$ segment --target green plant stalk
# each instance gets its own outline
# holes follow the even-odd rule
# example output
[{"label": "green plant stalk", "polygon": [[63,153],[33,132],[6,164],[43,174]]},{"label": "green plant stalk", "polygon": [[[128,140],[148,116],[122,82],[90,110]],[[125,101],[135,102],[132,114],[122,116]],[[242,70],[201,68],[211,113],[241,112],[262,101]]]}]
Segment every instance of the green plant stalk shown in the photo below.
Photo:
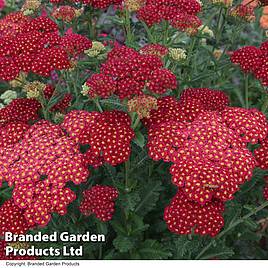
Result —
[{"label": "green plant stalk", "polygon": [[151,43],[156,43],[156,41],[151,31],[147,25],[147,24],[142,21],[142,24],[148,36],[148,41]]},{"label": "green plant stalk", "polygon": [[268,200],[261,205],[257,207],[251,212],[247,214],[243,217],[242,218],[237,220],[233,223],[230,225],[224,230],[214,239],[205,247],[203,249],[198,255],[195,259],[197,260],[201,258],[204,253],[214,244],[215,240],[219,239],[222,237],[231,230],[237,226],[242,223],[246,220],[260,211],[268,206]]},{"label": "green plant stalk", "polygon": [[128,159],[129,160],[125,162],[125,188],[127,191],[128,187],[129,176],[130,166],[130,160]]},{"label": "green plant stalk", "polygon": [[101,112],[102,114],[103,110],[101,106],[98,99],[97,98],[93,100],[96,106],[99,111],[100,112]]},{"label": "green plant stalk", "polygon": [[125,23],[127,42],[128,44],[132,44],[132,43],[134,40],[131,29],[131,19],[129,10],[126,9],[125,12]]},{"label": "green plant stalk", "polygon": [[135,129],[136,131],[136,129],[138,126],[140,122],[140,117],[139,119],[138,115],[132,127],[134,131]]}]

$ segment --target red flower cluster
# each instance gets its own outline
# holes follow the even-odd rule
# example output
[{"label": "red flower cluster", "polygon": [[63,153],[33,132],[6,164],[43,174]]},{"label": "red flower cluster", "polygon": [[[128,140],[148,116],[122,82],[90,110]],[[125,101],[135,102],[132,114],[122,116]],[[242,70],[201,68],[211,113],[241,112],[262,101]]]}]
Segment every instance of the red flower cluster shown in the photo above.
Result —
[{"label": "red flower cluster", "polygon": [[172,97],[164,97],[159,99],[157,104],[158,108],[157,110],[152,110],[149,118],[143,120],[143,122],[147,127],[151,127],[160,123],[166,122],[174,120],[175,121],[192,122],[201,112],[210,111],[221,111],[229,104],[229,100],[227,96],[221,91],[217,90],[213,90],[206,88],[191,88],[184,90],[179,101]]},{"label": "red flower cluster", "polygon": [[37,119],[38,117],[38,111],[41,107],[40,103],[37,100],[33,99],[19,98],[21,99],[15,99],[8,105],[3,108],[0,109],[0,123],[5,123],[15,121],[23,122],[24,123],[28,123],[29,121],[33,121]]},{"label": "red flower cluster", "polygon": [[67,205],[75,199],[75,195],[70,189],[65,188],[65,184],[70,181],[76,184],[86,181],[89,174],[83,155],[79,152],[79,148],[78,144],[64,134],[63,130],[59,126],[51,124],[47,121],[40,121],[28,129],[24,134],[20,141],[13,146],[0,148],[0,170],[1,178],[4,178],[10,186],[14,185],[13,196],[14,202],[19,208],[24,210],[24,215],[30,225],[45,225],[50,221],[51,213],[55,212],[61,215],[65,214]]},{"label": "red flower cluster", "polygon": [[108,59],[101,69],[101,74],[93,75],[86,83],[89,88],[90,95],[93,96],[97,95],[101,97],[106,98],[113,94],[118,95],[121,99],[130,98],[135,95],[141,95],[146,87],[150,91],[157,94],[162,94],[171,88],[171,90],[176,89],[177,85],[176,76],[168,70],[163,68],[163,64],[160,58],[154,55],[145,55],[138,52],[133,49],[124,46],[122,47],[115,47],[108,55]]},{"label": "red flower cluster", "polygon": [[249,73],[247,72],[253,73],[256,78],[259,79],[264,86],[268,86],[268,56],[267,58],[268,52],[268,41],[265,42],[260,45],[260,48],[259,48],[252,46],[247,46],[239,49],[234,52],[231,57],[231,61],[235,64],[239,65],[243,72]]},{"label": "red flower cluster", "polygon": [[237,17],[246,21],[249,22],[255,21],[255,12],[254,14],[255,7],[249,4],[240,4],[238,5],[233,7],[229,10],[229,14],[232,16]]},{"label": "red flower cluster", "polygon": [[0,208],[0,235],[3,236],[5,232],[11,232],[14,234],[24,234],[33,226],[27,222],[24,216],[23,210],[16,205],[12,199],[8,199],[10,200],[5,201],[1,207]]},{"label": "red flower cluster", "polygon": [[169,52],[168,48],[159,44],[147,44],[139,50],[140,54],[148,55],[152,55],[157,56],[161,58],[167,55]]},{"label": "red flower cluster", "polygon": [[173,27],[177,28],[182,31],[191,30],[189,29],[195,30],[202,24],[200,20],[196,15],[201,11],[201,6],[198,1],[194,0],[147,0],[145,5],[138,10],[138,18],[143,21],[149,26],[152,26],[153,24],[157,24],[164,20],[169,21]]},{"label": "red flower cluster", "polygon": [[268,170],[268,136],[266,139],[262,141],[260,147],[256,149],[255,149],[254,153],[259,167],[265,170]]},{"label": "red flower cluster", "polygon": [[165,208],[164,217],[170,231],[179,234],[191,234],[193,228],[195,234],[216,236],[221,229],[224,225],[224,220],[221,214],[224,210],[224,203],[217,200],[208,204],[201,206],[197,203],[188,200],[184,193],[179,190],[175,197],[171,201],[170,205]]},{"label": "red flower cluster", "polygon": [[131,150],[130,145],[131,141],[134,137],[134,133],[131,127],[131,121],[129,117],[126,113],[119,111],[109,111],[101,113],[82,111],[73,111],[66,115],[62,126],[68,133],[70,137],[81,144],[89,144],[90,148],[86,154],[86,157],[89,164],[95,167],[99,166],[106,162],[114,166],[122,163],[128,160]]},{"label": "red flower cluster", "polygon": [[90,189],[83,192],[83,199],[80,205],[80,210],[84,215],[88,216],[94,213],[96,217],[102,221],[108,221],[112,219],[114,212],[114,207],[115,203],[114,202],[118,197],[118,192],[115,188],[108,186],[97,185],[90,188]]},{"label": "red flower cluster", "polygon": [[[179,192],[171,206],[166,209],[165,218],[170,229],[177,233],[189,233],[193,227],[196,233],[209,234],[213,236],[219,231],[223,224],[219,214],[221,210],[216,209],[219,203],[232,199],[234,194],[245,181],[251,179],[252,173],[257,161],[247,147],[248,142],[255,144],[264,140],[268,133],[268,126],[265,116],[254,108],[250,110],[239,108],[228,107],[228,99],[222,92],[205,89],[189,89],[182,93],[180,101],[168,97],[159,100],[158,110],[152,110],[150,119],[144,121],[149,126],[148,145],[150,157],[156,161],[161,160],[173,163],[170,170],[173,183],[179,187]],[[197,223],[183,210],[191,204],[194,208],[189,209],[189,215],[198,215],[200,209],[204,215],[200,219],[208,217],[210,223],[202,225],[203,221]],[[201,230],[197,227],[202,224]],[[180,203],[181,207],[175,208]]]},{"label": "red flower cluster", "polygon": [[56,20],[61,20],[65,22],[69,22],[69,23],[73,21],[76,17],[76,9],[74,7],[68,6],[60,6],[58,7],[54,7],[52,14],[51,14],[53,18],[58,19]]},{"label": "red flower cluster", "polygon": [[[78,55],[85,50],[91,48],[92,44],[87,38],[76,34],[66,34],[62,37],[60,36],[58,27],[56,23],[46,17],[28,18],[19,13],[16,13],[12,16],[8,16],[0,21],[0,33],[2,27],[4,29],[0,39],[0,79],[8,81],[14,79],[18,76],[20,71],[27,73],[31,71],[32,72],[42,76],[49,76],[53,70],[61,70],[71,68],[70,60]],[[11,23],[15,30],[10,33],[11,29],[6,32]]]}]

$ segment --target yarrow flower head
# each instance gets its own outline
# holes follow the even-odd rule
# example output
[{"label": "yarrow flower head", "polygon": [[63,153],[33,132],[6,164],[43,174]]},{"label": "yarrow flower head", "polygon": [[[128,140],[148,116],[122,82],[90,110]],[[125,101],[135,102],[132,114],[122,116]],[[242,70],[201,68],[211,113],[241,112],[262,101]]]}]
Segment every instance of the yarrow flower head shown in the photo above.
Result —
[{"label": "yarrow flower head", "polygon": [[93,41],[92,43],[92,47],[89,49],[85,51],[84,51],[86,55],[88,55],[90,57],[96,57],[98,56],[105,51],[105,47],[102,43],[97,41]]},{"label": "yarrow flower head", "polygon": [[203,206],[197,203],[188,200],[186,196],[183,192],[179,190],[176,195],[172,200],[169,206],[165,207],[164,218],[170,231],[174,233],[182,235],[189,234],[193,232],[196,234],[205,235],[216,236],[220,231],[224,225],[224,220],[222,214],[224,210],[224,206],[223,202],[216,200],[210,202]]},{"label": "yarrow flower head", "polygon": [[195,0],[178,0],[174,1],[168,0],[150,0],[138,10],[137,14],[139,19],[145,22],[148,26],[152,26],[153,24],[157,24],[164,20],[169,21],[173,27],[177,28],[180,30],[185,31],[187,27],[195,27],[197,26],[195,22],[200,22],[198,18],[196,17],[197,13],[201,11],[201,6],[199,2]]},{"label": "yarrow flower head", "polygon": [[76,184],[86,181],[89,174],[84,157],[79,151],[79,145],[70,138],[66,136],[61,128],[46,121],[40,121],[29,128],[28,129],[18,143],[14,144],[10,147],[2,147],[0,153],[1,178],[4,178],[10,186],[14,185],[13,196],[14,203],[21,209],[23,209],[23,213],[27,221],[30,225],[38,225],[45,226],[49,221],[53,212],[63,215],[67,212],[67,205],[73,201],[76,197],[70,189],[65,187],[66,183],[70,181]]},{"label": "yarrow flower head", "polygon": [[132,99],[128,101],[128,108],[129,112],[135,112],[137,113],[139,118],[141,119],[150,117],[150,111],[158,108],[157,105],[157,99],[151,96],[145,95],[140,95],[142,96],[137,96]]},{"label": "yarrow flower head", "polygon": [[160,58],[154,55],[145,55],[138,52],[133,49],[124,46],[122,47],[115,47],[112,51],[108,53],[108,59],[102,66],[100,74],[95,74],[87,80],[86,84],[88,87],[90,96],[98,96],[106,98],[113,94],[118,95],[121,99],[130,98],[136,95],[141,95],[146,88],[151,92],[158,94],[162,94],[169,90],[174,90],[177,86],[176,76],[168,70],[163,68],[163,64]]},{"label": "yarrow flower head", "polygon": [[35,121],[38,117],[38,111],[41,107],[40,103],[37,100],[33,99],[29,99],[19,98],[11,101],[8,105],[1,109],[0,110],[0,121],[1,123],[5,123],[9,122],[16,121],[27,123],[30,121]]},{"label": "yarrow flower head", "polygon": [[44,90],[46,86],[46,85],[42,83],[39,81],[32,81],[34,82],[29,82],[23,86],[23,90],[26,92],[27,96],[27,98],[31,98],[38,99]]},{"label": "yarrow flower head", "polygon": [[252,22],[256,19],[254,11],[254,7],[253,7],[249,5],[239,4],[239,5],[232,7],[229,11],[229,15],[243,20],[247,22]]},{"label": "yarrow flower head", "polygon": [[[0,54],[0,80],[10,81],[18,77],[20,72],[28,73],[32,72],[39,75],[48,77],[55,70],[63,70],[70,69],[72,60],[91,47],[91,41],[86,38],[86,37],[76,34],[65,33],[62,37],[59,33],[59,29],[56,23],[47,17],[43,16],[32,18],[23,16],[21,13],[15,14],[13,16],[9,15],[0,20],[0,33],[1,31],[1,27],[4,28],[0,40],[1,45]],[[11,33],[10,27],[10,23],[14,29]]]},{"label": "yarrow flower head", "polygon": [[41,1],[37,0],[26,0],[23,5],[21,9],[21,10],[24,14],[25,15],[29,15],[33,13],[39,9],[41,5]]},{"label": "yarrow flower head", "polygon": [[80,209],[81,213],[87,216],[93,214],[99,219],[102,221],[109,221],[112,219],[115,209],[114,210],[115,201],[118,197],[118,193],[117,189],[113,187],[100,185],[96,185],[91,188],[90,189],[83,192],[83,199],[80,205]]},{"label": "yarrow flower head", "polygon": [[124,0],[124,5],[127,10],[131,12],[135,12],[139,10],[146,2],[146,0]]},{"label": "yarrow flower head", "polygon": [[[202,205],[216,198],[224,202],[233,198],[233,194],[239,190],[239,186],[252,177],[252,173],[257,163],[253,155],[246,147],[247,143],[255,144],[263,141],[267,135],[267,121],[264,115],[255,109],[248,110],[243,108],[228,107],[228,98],[219,91],[215,91],[208,89],[189,89],[182,93],[180,101],[170,99],[161,100],[157,111],[152,111],[152,115],[148,120],[144,120],[149,129],[148,141],[149,155],[155,161],[161,160],[173,163],[170,170],[173,183],[182,189],[182,190],[189,200],[197,202]],[[153,117],[154,124],[150,121]],[[182,108],[187,106],[187,110]]]},{"label": "yarrow flower head", "polygon": [[169,54],[170,58],[171,58],[175,61],[181,62],[182,61],[186,60],[187,57],[186,50],[179,48],[169,48]]},{"label": "yarrow flower head", "polygon": [[254,74],[257,79],[259,79],[264,86],[268,86],[268,61],[267,57],[268,53],[268,41],[264,41],[259,48],[252,46],[247,46],[239,49],[233,53],[231,57],[231,61],[235,64],[239,65],[243,72],[250,72]]},{"label": "yarrow flower head", "polygon": [[150,44],[146,45],[139,50],[140,54],[146,55],[150,55],[157,56],[161,58],[165,57],[168,53],[168,48],[159,44]]},{"label": "yarrow flower head", "polygon": [[190,88],[183,91],[179,101],[172,97],[164,97],[159,99],[157,104],[158,108],[157,110],[152,110],[149,117],[143,120],[143,123],[148,127],[152,127],[160,123],[166,122],[170,121],[191,122],[203,111],[220,111],[224,109],[229,103],[229,99],[222,91],[205,88]]},{"label": "yarrow flower head", "polygon": [[90,148],[86,154],[88,163],[95,167],[99,166],[106,162],[113,166],[120,164],[128,160],[131,151],[130,144],[134,136],[134,132],[131,128],[131,122],[130,118],[126,113],[119,111],[111,111],[102,113],[81,111],[73,111],[66,115],[62,126],[74,140],[82,144],[89,144]]},{"label": "yarrow flower head", "polygon": [[155,160],[162,160],[174,163],[170,171],[172,175],[173,183],[182,188],[189,199],[204,204],[209,201],[214,197],[224,201],[232,199],[235,192],[239,189],[238,186],[251,178],[253,170],[256,164],[253,156],[246,148],[235,133],[224,124],[216,112],[204,112],[191,123],[177,123],[173,121],[161,124],[154,128],[150,129],[148,146],[149,150],[149,155]]},{"label": "yarrow flower head", "polygon": [[4,236],[5,232],[10,232],[14,234],[24,234],[30,229],[34,226],[30,224],[26,221],[26,220],[24,216],[23,210],[20,208],[15,204],[13,199],[8,199],[10,200],[5,201],[1,207],[0,208],[0,236]]},{"label": "yarrow flower head", "polygon": [[67,6],[61,6],[57,7],[54,7],[53,11],[51,15],[51,16],[58,20],[61,20],[68,23],[72,22],[75,18],[77,18],[79,14],[77,9],[73,8],[75,7]]}]

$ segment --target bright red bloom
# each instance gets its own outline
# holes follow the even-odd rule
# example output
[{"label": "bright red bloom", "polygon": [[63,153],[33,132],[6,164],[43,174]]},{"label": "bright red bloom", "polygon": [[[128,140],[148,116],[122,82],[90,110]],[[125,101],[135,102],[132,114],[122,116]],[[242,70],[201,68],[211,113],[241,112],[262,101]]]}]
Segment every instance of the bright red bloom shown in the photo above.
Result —
[{"label": "bright red bloom", "polygon": [[86,50],[90,49],[92,46],[92,41],[87,38],[84,36],[74,33],[68,33],[64,36],[62,37],[61,42],[61,46],[73,57],[75,57],[81,54]]},{"label": "bright red bloom", "polygon": [[40,103],[37,100],[33,99],[26,99],[22,98],[20,99],[16,99],[12,100],[12,102],[0,110],[0,122],[3,123],[7,122],[16,121],[27,123],[30,121],[36,120],[38,117],[38,111],[41,107]]},{"label": "bright red bloom", "polygon": [[261,44],[260,48],[255,47],[253,46],[249,46],[241,48],[234,52],[231,58],[231,60],[234,64],[238,64],[242,70],[242,71],[246,72],[250,72],[254,74],[256,78],[260,80],[260,81],[264,86],[268,86],[268,62],[267,58],[268,52],[268,42],[266,41]]},{"label": "bright red bloom", "polygon": [[166,20],[171,21],[175,18],[177,14],[182,13],[180,14],[195,15],[201,11],[201,5],[195,0],[178,0],[174,1],[168,0],[148,0],[150,1],[146,1],[146,4],[138,10],[138,18],[143,21],[149,26],[160,23],[162,20]]},{"label": "bright red bloom", "polygon": [[158,99],[158,104],[157,102],[158,109],[151,111],[149,118],[144,119],[143,122],[147,127],[152,127],[160,123],[169,121],[188,122],[192,122],[201,112],[208,111],[221,111],[228,105],[229,101],[228,97],[221,91],[204,88],[190,88],[183,91],[179,101],[172,97],[165,97]]},{"label": "bright red bloom", "polygon": [[176,76],[168,70],[163,68],[163,64],[160,58],[154,55],[141,54],[133,49],[124,46],[120,47],[116,46],[108,55],[107,61],[102,66],[100,75],[94,75],[88,79],[87,84],[93,90],[89,92],[91,95],[95,93],[100,96],[107,97],[113,93],[117,95],[122,99],[126,98],[130,98],[134,96],[143,94],[143,90],[147,87],[147,89],[155,93],[161,94],[165,93],[168,89],[174,90],[177,86]]},{"label": "bright red bloom", "polygon": [[224,220],[221,214],[222,214],[224,210],[224,206],[223,202],[216,200],[210,202],[203,206],[197,203],[188,200],[186,196],[183,192],[179,190],[176,195],[172,200],[169,206],[165,207],[164,218],[170,231],[179,234],[191,234],[193,230],[195,234],[215,236],[218,234],[224,225]]},{"label": "bright red bloom", "polygon": [[220,111],[224,109],[225,107],[229,105],[229,99],[227,95],[222,91],[218,90],[214,90],[207,88],[190,88],[183,91],[180,97],[180,101],[185,103],[190,101],[194,99],[200,101],[207,111]]},{"label": "bright red bloom", "polygon": [[0,208],[0,235],[3,237],[5,232],[10,232],[14,234],[25,234],[33,225],[29,224],[26,220],[24,216],[23,210],[18,207],[14,202],[13,199],[8,199],[10,200],[5,201],[1,207]]},{"label": "bright red bloom", "polygon": [[85,111],[72,111],[71,113],[67,114],[62,125],[70,135],[72,137],[81,144],[89,144],[90,148],[87,154],[92,154],[92,157],[86,156],[90,163],[94,163],[94,166],[98,166],[100,164],[95,162],[98,158],[100,162],[104,161],[114,166],[125,162],[129,158],[131,150],[130,145],[131,141],[134,137],[134,133],[131,128],[131,124],[129,116],[126,113],[118,111],[112,111],[100,113],[94,112],[90,113]]},{"label": "bright red bloom", "polygon": [[226,126],[220,116],[214,112],[201,113],[192,123],[183,123],[174,121],[170,121],[160,124],[149,130],[149,142],[148,140],[149,155],[153,160],[157,161],[161,159],[167,162],[173,162],[174,164],[171,169],[173,183],[182,188],[189,200],[194,200],[203,205],[214,197],[225,201],[233,198],[233,194],[238,190],[240,185],[251,178],[253,170],[256,164],[253,156],[246,148],[237,133]]},{"label": "bright red bloom", "polygon": [[86,84],[89,88],[89,94],[91,98],[96,98],[94,97],[99,96],[102,98],[107,98],[111,96],[116,90],[117,88],[117,84],[112,77],[109,76],[104,74],[94,74],[87,80]]},{"label": "bright red bloom", "polygon": [[13,145],[20,141],[23,137],[23,136],[26,131],[30,126],[28,124],[20,122],[10,122],[0,127],[0,147],[6,147],[10,145]]},{"label": "bright red bloom", "polygon": [[0,165],[1,177],[5,179],[10,186],[15,185],[13,193],[13,198],[16,205],[21,209],[25,209],[24,214],[27,220],[31,224],[45,225],[50,221],[51,213],[55,212],[61,215],[65,214],[67,205],[75,199],[75,195],[69,188],[64,188],[67,182],[71,181],[76,184],[84,183],[88,177],[89,173],[84,157],[79,151],[79,147],[77,143],[70,138],[66,136],[61,128],[46,121],[40,121],[28,129],[18,143],[10,147],[2,148],[0,156]]},{"label": "bright red bloom", "polygon": [[196,34],[198,30],[198,28],[202,25],[202,21],[196,16],[191,14],[179,13],[172,19],[171,24],[172,26],[177,29],[183,32],[186,32],[190,34]]},{"label": "bright red bloom", "polygon": [[[3,35],[1,35],[0,42],[1,47],[0,52],[0,79],[8,81],[15,79],[21,70],[27,73],[32,72],[44,76],[49,76],[53,70],[63,70],[71,68],[71,60],[77,57],[85,50],[91,48],[92,45],[90,40],[83,36],[73,33],[67,32],[62,36],[60,35],[58,25],[53,21],[47,17],[43,16],[25,19],[22,15],[16,14],[12,17],[6,17],[0,21],[0,34],[2,25],[3,29]],[[7,28],[14,28],[11,34]]]},{"label": "bright red bloom", "polygon": [[234,52],[231,57],[231,61],[235,64],[238,64],[243,71],[245,72],[249,72],[253,71],[259,67],[260,62],[262,54],[262,51],[259,49],[253,46],[247,46],[234,51]]},{"label": "bright red bloom", "polygon": [[177,88],[177,80],[175,75],[170,71],[166,69],[158,69],[154,71],[153,71],[149,78],[149,82],[147,84],[148,89],[152,92],[158,94],[164,94],[168,89],[173,90]]},{"label": "bright red bloom", "polygon": [[57,213],[63,215],[67,213],[67,207],[71,202],[75,200],[76,196],[69,188],[59,188],[52,184],[48,184],[45,182],[40,181],[33,183],[28,183],[17,185],[14,190],[13,195],[16,202],[20,207],[24,207],[25,209],[24,215],[28,223],[37,225],[44,226],[48,224],[51,218],[51,213]]},{"label": "bright red bloom", "polygon": [[96,185],[91,188],[90,189],[83,192],[83,199],[80,205],[80,210],[84,215],[88,216],[94,213],[96,217],[102,221],[108,221],[112,219],[115,209],[114,210],[115,201],[118,197],[118,193],[117,189],[109,186]]},{"label": "bright red bloom", "polygon": [[15,79],[19,74],[20,69],[19,68],[16,62],[12,59],[5,57],[0,57],[0,80],[9,81]]},{"label": "bright red bloom", "polygon": [[247,109],[236,107],[227,107],[221,112],[221,116],[229,128],[236,132],[243,142],[248,143],[256,144],[260,141],[264,140],[268,133],[268,123],[266,117],[263,113],[256,109]]},{"label": "bright red bloom", "polygon": [[259,167],[266,170],[267,168],[268,170],[268,139],[266,136],[266,139],[262,141],[260,147],[255,150],[254,153],[256,159]]}]

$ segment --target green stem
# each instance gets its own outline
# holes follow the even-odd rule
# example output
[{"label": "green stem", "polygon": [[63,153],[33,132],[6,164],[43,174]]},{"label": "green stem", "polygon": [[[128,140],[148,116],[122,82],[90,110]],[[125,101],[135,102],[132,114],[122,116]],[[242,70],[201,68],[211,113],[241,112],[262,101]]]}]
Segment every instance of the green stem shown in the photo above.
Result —
[{"label": "green stem", "polygon": [[145,29],[148,36],[148,39],[150,43],[156,43],[156,41],[152,33],[151,32],[151,31],[147,25],[146,23],[142,22],[144,29]]},{"label": "green stem", "polygon": [[125,185],[126,191],[128,188],[128,184],[129,176],[130,164],[130,160],[129,160],[125,162]]},{"label": "green stem", "polygon": [[243,217],[240,219],[239,219],[232,224],[230,225],[224,230],[214,239],[205,247],[203,249],[198,255],[195,259],[197,260],[201,258],[204,253],[214,244],[215,240],[219,239],[222,237],[231,230],[240,224],[263,209],[268,206],[268,201],[267,201],[263,203],[263,204],[256,208],[251,212],[247,214]]},{"label": "green stem", "polygon": [[96,106],[99,111],[100,112],[101,112],[102,114],[103,110],[100,104],[98,99],[95,99],[93,100]]},{"label": "green stem", "polygon": [[223,7],[221,7],[219,13],[217,21],[216,36],[216,44],[218,44],[220,39],[221,31],[221,26],[222,28],[221,24],[222,26],[221,22],[223,11]]},{"label": "green stem", "polygon": [[125,12],[125,21],[126,33],[127,41],[128,45],[131,45],[133,41],[133,36],[131,30],[131,19],[129,10],[126,9]]},{"label": "green stem", "polygon": [[261,108],[261,110],[264,114],[267,110],[268,106],[268,96],[266,96],[266,97],[263,104]]},{"label": "green stem", "polygon": [[138,115],[132,127],[134,131],[135,129],[136,131],[136,129],[138,126],[140,122],[140,117],[139,119]]},{"label": "green stem", "polygon": [[166,21],[164,23],[164,31],[163,42],[164,46],[167,46],[168,42],[169,34],[169,23],[170,22]]}]

